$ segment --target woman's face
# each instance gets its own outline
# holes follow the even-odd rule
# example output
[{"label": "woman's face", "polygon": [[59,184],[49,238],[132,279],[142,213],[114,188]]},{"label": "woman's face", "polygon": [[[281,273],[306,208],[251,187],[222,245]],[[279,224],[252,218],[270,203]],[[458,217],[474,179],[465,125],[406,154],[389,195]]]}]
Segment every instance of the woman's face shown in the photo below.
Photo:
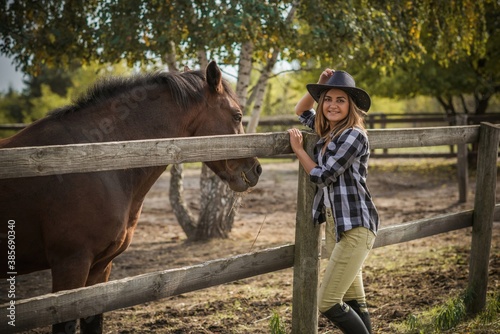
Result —
[{"label": "woman's face", "polygon": [[332,127],[340,121],[346,118],[348,114],[349,110],[349,102],[347,93],[339,89],[334,88],[327,91],[323,103],[323,114],[330,124],[330,127]]}]

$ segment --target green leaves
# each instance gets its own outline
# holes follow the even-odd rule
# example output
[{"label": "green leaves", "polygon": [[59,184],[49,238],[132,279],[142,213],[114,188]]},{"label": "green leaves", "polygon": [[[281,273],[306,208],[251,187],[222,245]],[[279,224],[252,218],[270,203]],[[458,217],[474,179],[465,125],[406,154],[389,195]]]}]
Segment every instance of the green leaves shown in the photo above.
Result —
[{"label": "green leaves", "polygon": [[[356,72],[366,72],[367,80],[380,85],[380,78],[397,73],[402,81],[394,87],[393,96],[421,93],[450,94],[450,90],[459,90],[468,83],[467,90],[482,95],[494,93],[500,87],[496,73],[500,73],[500,62],[494,60],[498,58],[500,41],[499,5],[493,0],[459,0],[451,2],[428,0],[402,1],[376,0],[328,1],[320,0],[298,1],[294,0],[274,1],[250,0],[186,0],[152,1],[134,0],[84,1],[19,0],[3,3],[0,13],[0,52],[14,58],[16,64],[25,72],[37,75],[43,66],[66,67],[73,59],[88,64],[95,60],[101,63],[117,63],[124,58],[130,65],[158,63],[167,53],[176,55],[177,63],[193,63],[201,49],[221,63],[234,64],[238,61],[241,45],[250,41],[254,47],[252,57],[255,65],[267,64],[272,54],[279,51],[279,60],[293,62],[297,67],[309,70],[327,67],[350,67]],[[452,69],[471,76],[468,80],[453,80]],[[433,73],[434,81],[423,81],[427,74]]]}]

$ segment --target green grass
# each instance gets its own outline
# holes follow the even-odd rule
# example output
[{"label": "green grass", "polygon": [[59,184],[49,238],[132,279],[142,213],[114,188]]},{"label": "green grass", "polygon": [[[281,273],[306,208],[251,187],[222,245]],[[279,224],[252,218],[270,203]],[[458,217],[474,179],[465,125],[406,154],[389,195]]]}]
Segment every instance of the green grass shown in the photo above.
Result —
[{"label": "green grass", "polygon": [[486,306],[483,312],[474,317],[467,317],[465,302],[467,297],[465,293],[457,297],[450,299],[443,304],[423,312],[418,315],[410,314],[404,322],[393,325],[401,333],[413,334],[442,333],[492,333],[500,331],[500,293],[496,292],[488,296]]},{"label": "green grass", "polygon": [[285,326],[281,321],[278,313],[277,312],[273,312],[273,314],[271,318],[269,326],[270,326],[270,333],[273,334],[286,334],[286,331]]}]

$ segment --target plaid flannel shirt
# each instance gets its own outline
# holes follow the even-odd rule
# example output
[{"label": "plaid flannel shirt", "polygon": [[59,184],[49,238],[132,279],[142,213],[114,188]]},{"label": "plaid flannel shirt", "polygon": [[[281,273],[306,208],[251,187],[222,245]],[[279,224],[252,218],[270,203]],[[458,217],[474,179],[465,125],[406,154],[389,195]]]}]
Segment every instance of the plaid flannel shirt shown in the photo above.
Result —
[{"label": "plaid flannel shirt", "polygon": [[[319,154],[325,142],[323,138],[316,143],[314,160],[319,164],[310,171],[310,180],[318,186],[313,203],[313,218],[315,223],[321,223],[325,221],[324,210],[324,187],[328,187],[328,199],[335,219],[337,241],[339,241],[342,233],[356,227],[366,227],[376,234],[379,226],[379,216],[370,194],[366,181],[369,154],[370,154],[368,138],[364,131],[358,128],[350,128],[343,132],[329,143],[319,162],[318,159]],[[299,118],[300,122],[314,130],[315,111],[312,109],[303,113]]]}]

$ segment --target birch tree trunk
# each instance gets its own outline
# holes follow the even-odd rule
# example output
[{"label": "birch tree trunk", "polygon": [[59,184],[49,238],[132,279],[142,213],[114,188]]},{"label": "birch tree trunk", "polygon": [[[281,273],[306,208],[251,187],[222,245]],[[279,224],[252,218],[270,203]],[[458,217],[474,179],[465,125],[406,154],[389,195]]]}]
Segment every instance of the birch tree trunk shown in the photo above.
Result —
[{"label": "birch tree trunk", "polygon": [[203,163],[200,179],[200,192],[201,190],[200,212],[195,234],[188,238],[195,241],[200,240],[206,240],[216,238],[228,238],[233,226],[235,214],[235,209],[239,204],[240,197],[235,194],[229,187]]},{"label": "birch tree trunk", "polygon": [[[271,57],[267,59],[267,62],[263,70],[256,86],[254,90],[255,96],[255,102],[252,111],[251,117],[248,125],[247,126],[247,133],[255,133],[256,131],[259,120],[266,89],[269,78],[276,63],[279,55],[281,51],[279,48],[274,48],[272,52]],[[293,19],[296,11],[300,1],[294,1],[285,21],[289,24]]]},{"label": "birch tree trunk", "polygon": [[197,226],[195,219],[185,202],[183,194],[183,164],[173,164],[171,167],[171,176],[169,192],[169,198],[172,209],[176,217],[179,224],[188,238],[191,236],[196,234]]},{"label": "birch tree trunk", "polygon": [[[169,198],[171,206],[179,224],[188,238],[192,235],[196,235],[196,221],[185,202],[183,194],[183,164],[173,164],[170,171],[171,177],[169,191]],[[172,47],[171,52],[165,54],[165,61],[170,72],[179,72],[175,59],[175,48],[173,44]]]},{"label": "birch tree trunk", "polygon": [[164,58],[164,60],[168,68],[168,71],[171,72],[177,72],[179,71],[176,65],[176,59],[175,61],[176,55],[175,46],[173,42],[172,41],[169,43],[170,47],[170,52],[165,53]]},{"label": "birch tree trunk", "polygon": [[247,41],[242,44],[240,55],[238,72],[238,76],[236,90],[237,95],[241,105],[244,109],[244,114],[246,110],[247,100],[248,88],[250,84],[252,65],[252,54],[254,49],[254,45],[252,41]]},{"label": "birch tree trunk", "polygon": [[265,90],[271,73],[276,63],[279,54],[279,50],[274,50],[271,56],[268,60],[260,76],[256,86],[254,89],[255,91],[255,101],[253,106],[252,111],[251,117],[246,131],[248,133],[255,133],[256,131],[259,120],[263,102],[265,94]]}]

